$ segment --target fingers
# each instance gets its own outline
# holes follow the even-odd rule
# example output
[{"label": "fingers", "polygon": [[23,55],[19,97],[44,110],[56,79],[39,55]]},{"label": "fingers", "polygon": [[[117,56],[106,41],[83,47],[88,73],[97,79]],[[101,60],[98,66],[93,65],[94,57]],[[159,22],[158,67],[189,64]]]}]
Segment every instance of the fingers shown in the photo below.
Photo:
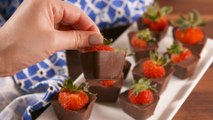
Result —
[{"label": "fingers", "polygon": [[93,31],[56,31],[54,43],[54,48],[56,48],[56,51],[64,50],[68,50],[78,49],[91,46],[91,45],[102,44],[103,42],[103,38],[101,34]]},{"label": "fingers", "polygon": [[62,11],[63,16],[60,21],[61,21],[61,23],[65,25],[69,25],[73,27],[78,30],[89,31],[93,31],[100,32],[98,28],[94,22],[79,8],[69,3],[68,3],[61,1],[60,0],[60,4],[62,8],[63,12]]}]

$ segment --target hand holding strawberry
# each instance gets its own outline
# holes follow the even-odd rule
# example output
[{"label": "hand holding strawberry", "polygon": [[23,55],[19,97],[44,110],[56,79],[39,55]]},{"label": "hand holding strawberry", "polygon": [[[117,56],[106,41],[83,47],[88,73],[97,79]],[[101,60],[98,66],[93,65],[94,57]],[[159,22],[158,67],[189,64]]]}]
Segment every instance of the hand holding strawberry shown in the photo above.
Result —
[{"label": "hand holding strawberry", "polygon": [[174,43],[171,47],[167,49],[169,51],[167,52],[171,54],[171,58],[172,62],[177,63],[182,61],[188,58],[192,55],[191,51],[188,49],[183,47],[181,43]]},{"label": "hand holding strawberry", "polygon": [[162,31],[167,27],[168,23],[168,21],[165,16],[170,13],[172,12],[172,7],[164,7],[160,8],[160,6],[156,3],[152,6],[147,7],[147,11],[144,13],[142,17],[143,17],[143,23],[147,25],[151,30],[158,31]]},{"label": "hand holding strawberry", "polygon": [[152,78],[163,78],[161,77],[165,76],[166,72],[164,66],[167,65],[168,62],[170,61],[168,55],[160,56],[156,51],[152,52],[151,50],[150,55],[150,59],[147,60],[142,64],[141,68],[142,66],[142,70],[145,77]]},{"label": "hand holding strawberry", "polygon": [[66,79],[64,86],[59,93],[58,98],[59,102],[64,109],[75,110],[79,110],[86,106],[87,105],[89,101],[89,97],[87,92],[84,90],[85,84],[86,83],[84,83],[79,86],[74,85],[72,81],[73,80],[68,79],[67,81]]},{"label": "hand holding strawberry", "polygon": [[153,37],[152,36],[151,31],[149,29],[145,29],[143,30],[142,30],[137,33],[132,37],[131,42],[132,45],[140,48],[147,48],[147,46],[148,46],[157,40]]},{"label": "hand holding strawberry", "polygon": [[141,104],[145,105],[151,103],[153,101],[154,97],[153,98],[153,93],[152,91],[156,92],[156,85],[152,86],[151,85],[151,80],[145,78],[141,78],[138,82],[131,86],[128,92],[128,98],[131,103],[137,104]]}]

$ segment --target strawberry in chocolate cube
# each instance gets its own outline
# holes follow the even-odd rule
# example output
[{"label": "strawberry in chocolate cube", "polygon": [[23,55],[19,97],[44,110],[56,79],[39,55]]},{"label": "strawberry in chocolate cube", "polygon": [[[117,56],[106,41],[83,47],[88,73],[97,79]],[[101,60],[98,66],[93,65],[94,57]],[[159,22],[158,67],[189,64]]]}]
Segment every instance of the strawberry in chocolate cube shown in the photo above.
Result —
[{"label": "strawberry in chocolate cube", "polygon": [[174,72],[174,68],[169,64],[170,60],[169,61],[169,56],[167,55],[160,56],[156,51],[152,51],[150,52],[150,56],[149,58],[145,58],[138,61],[133,69],[132,73],[134,78],[136,81],[140,79],[142,77],[150,78],[152,80],[152,84],[157,84],[157,90],[159,91],[158,94],[160,94],[164,91],[167,86],[168,82],[173,74]]},{"label": "strawberry in chocolate cube", "polygon": [[204,25],[207,22],[203,20],[202,20],[199,13],[196,11],[192,11],[194,12],[190,12],[187,16],[181,15],[181,17],[171,22],[174,27],[173,30],[173,37],[175,41],[178,41],[182,43],[184,47],[185,47],[191,50],[191,52],[196,53],[194,54],[199,54],[201,53],[203,48],[205,45],[206,41],[206,37],[203,31],[200,26]]},{"label": "strawberry in chocolate cube", "polygon": [[142,30],[141,30],[137,32],[130,32],[129,35],[129,40],[131,48],[131,51],[135,53],[135,60],[137,61],[141,59],[141,58],[145,58],[149,56],[149,52],[154,50],[158,48],[158,43],[157,39],[153,36],[152,32],[148,29],[144,29]]},{"label": "strawberry in chocolate cube", "polygon": [[95,94],[97,94],[97,100],[95,101],[100,102],[116,102],[120,93],[121,88],[123,84],[123,73],[119,78],[115,79],[86,79],[86,80],[89,84],[89,91]]},{"label": "strawberry in chocolate cube", "polygon": [[174,75],[179,78],[182,79],[188,78],[192,76],[195,70],[197,64],[199,60],[200,56],[196,54],[194,54],[187,48],[183,47],[182,43],[176,42],[169,48],[168,47],[168,52],[170,55],[171,61],[173,62],[175,70]]},{"label": "strawberry in chocolate cube", "polygon": [[135,119],[140,120],[145,120],[153,114],[155,110],[157,104],[159,100],[159,96],[154,93],[157,92],[156,87],[155,89],[156,85],[151,85],[152,81],[148,79],[144,78],[141,78],[138,82],[131,86],[126,92],[122,93],[119,97],[119,101],[124,111],[125,112],[129,115]]},{"label": "strawberry in chocolate cube", "polygon": [[52,105],[57,116],[60,120],[74,120],[72,119],[79,120],[84,120],[89,119],[93,106],[94,103],[97,97],[93,94],[85,90],[85,83],[83,83],[79,86],[74,85],[72,81],[73,80],[67,79],[69,80],[66,80],[64,85],[58,94],[53,97],[51,101]]},{"label": "strawberry in chocolate cube", "polygon": [[137,22],[139,30],[143,29],[148,28],[152,31],[153,31],[154,35],[158,40],[162,39],[165,35],[167,31],[169,25],[169,21],[167,20],[166,15],[172,12],[172,7],[166,7],[168,6],[162,7],[161,7],[156,3],[151,6],[148,6],[146,11],[143,15]]}]

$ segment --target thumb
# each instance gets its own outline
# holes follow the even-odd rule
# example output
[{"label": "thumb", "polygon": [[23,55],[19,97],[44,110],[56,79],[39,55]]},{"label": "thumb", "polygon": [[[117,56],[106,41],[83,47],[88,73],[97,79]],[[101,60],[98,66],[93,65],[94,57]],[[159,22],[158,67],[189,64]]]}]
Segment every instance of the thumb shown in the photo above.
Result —
[{"label": "thumb", "polygon": [[78,49],[91,46],[93,45],[102,44],[103,42],[103,37],[100,33],[92,31],[57,31],[57,33],[55,35],[55,44],[54,48],[58,51],[63,50],[71,50]]}]

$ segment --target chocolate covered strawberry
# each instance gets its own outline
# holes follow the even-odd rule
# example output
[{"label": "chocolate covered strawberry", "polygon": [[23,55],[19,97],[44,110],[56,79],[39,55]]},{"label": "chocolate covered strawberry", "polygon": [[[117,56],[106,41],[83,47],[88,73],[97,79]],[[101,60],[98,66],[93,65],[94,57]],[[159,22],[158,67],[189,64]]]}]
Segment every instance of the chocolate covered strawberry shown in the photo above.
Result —
[{"label": "chocolate covered strawberry", "polygon": [[155,86],[151,86],[151,82],[153,81],[150,80],[145,78],[141,78],[138,82],[131,86],[128,92],[128,98],[131,103],[138,104],[144,104],[142,105],[151,104],[149,103],[153,102],[154,97],[153,96],[153,92],[151,91],[155,91],[156,93],[156,84]]},{"label": "chocolate covered strawberry", "polygon": [[177,28],[175,30],[174,32],[173,30],[175,39],[176,39],[182,42],[190,45],[194,45],[200,42],[204,39],[204,35],[202,29],[199,27],[206,23],[206,21],[202,20],[199,13],[196,11],[192,11],[194,12],[191,12],[186,16],[181,15],[180,18],[176,19],[177,20],[172,21],[172,25]]},{"label": "chocolate covered strawberry", "polygon": [[165,76],[166,72],[165,67],[164,69],[165,64],[166,66],[169,61],[170,61],[168,55],[166,55],[160,56],[156,51],[154,52],[150,52],[150,58],[148,60],[144,61],[144,62],[141,67],[142,67],[142,70],[145,77],[150,78],[161,78]]},{"label": "chocolate covered strawberry", "polygon": [[188,58],[192,55],[191,51],[188,49],[183,47],[181,43],[175,42],[177,43],[174,43],[171,47],[167,49],[169,51],[167,52],[171,54],[171,61],[175,63],[181,62],[182,61]]},{"label": "chocolate covered strawberry", "polygon": [[87,92],[84,91],[84,88],[85,84],[83,84],[79,86],[74,85],[72,81],[73,80],[68,79],[67,81],[66,79],[64,86],[59,93],[58,98],[59,102],[64,109],[73,110],[79,110],[83,108],[87,105],[89,101],[89,97]]},{"label": "chocolate covered strawberry", "polygon": [[142,22],[152,30],[157,31],[163,31],[168,25],[168,21],[166,17],[165,16],[170,13],[172,12],[172,7],[163,7],[161,8],[156,2],[153,6],[149,6],[147,7],[147,11],[143,14],[142,19],[143,17],[142,21],[143,20]]},{"label": "chocolate covered strawberry", "polygon": [[140,48],[147,48],[147,46],[148,46],[157,40],[152,36],[152,35],[149,29],[143,29],[145,30],[141,30],[137,33],[131,38],[131,43],[132,45],[137,47]]}]

